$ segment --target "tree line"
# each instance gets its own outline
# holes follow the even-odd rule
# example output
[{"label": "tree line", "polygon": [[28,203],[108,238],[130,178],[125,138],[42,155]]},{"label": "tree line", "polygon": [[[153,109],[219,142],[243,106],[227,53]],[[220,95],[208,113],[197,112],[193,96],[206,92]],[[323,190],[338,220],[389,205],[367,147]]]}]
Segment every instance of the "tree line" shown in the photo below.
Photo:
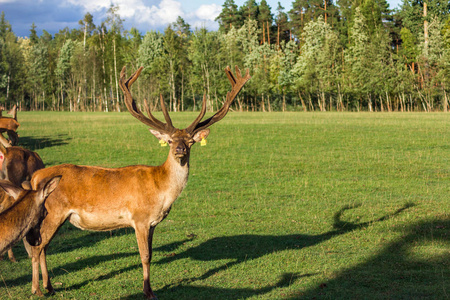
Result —
[{"label": "tree line", "polygon": [[136,99],[146,99],[152,109],[159,110],[159,94],[163,96],[171,111],[198,110],[205,94],[209,110],[214,110],[221,106],[230,87],[223,70],[227,65],[250,69],[252,77],[234,103],[233,109],[241,111],[361,111],[447,111],[450,99],[450,3],[446,0],[404,0],[399,10],[390,10],[386,0],[301,0],[293,1],[291,10],[287,11],[279,3],[274,13],[265,0],[248,0],[239,8],[233,0],[225,0],[222,11],[217,18],[219,30],[209,31],[205,28],[193,28],[180,17],[162,32],[149,31],[144,34],[135,28],[125,29],[117,6],[111,6],[105,19],[98,25],[94,24],[92,15],[88,12],[79,23],[79,28],[64,28],[53,36],[44,29],[39,37],[35,24],[31,26],[29,37],[16,37],[3,12],[0,19],[0,103],[7,107],[17,104],[22,110],[123,111],[124,105],[118,82],[122,66],[127,66],[129,74],[140,66],[145,67],[133,90]]}]

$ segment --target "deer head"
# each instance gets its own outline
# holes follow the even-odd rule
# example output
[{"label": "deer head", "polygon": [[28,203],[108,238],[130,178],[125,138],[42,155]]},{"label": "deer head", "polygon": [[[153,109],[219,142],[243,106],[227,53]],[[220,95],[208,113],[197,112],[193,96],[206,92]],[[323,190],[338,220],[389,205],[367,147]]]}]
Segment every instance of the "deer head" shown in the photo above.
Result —
[{"label": "deer head", "polygon": [[130,113],[141,122],[151,127],[150,131],[155,137],[168,143],[170,147],[170,155],[176,159],[183,165],[187,163],[189,159],[190,149],[192,145],[207,137],[209,133],[208,127],[224,118],[227,113],[232,102],[235,98],[246,82],[251,78],[248,68],[243,78],[238,67],[236,65],[236,75],[235,77],[228,66],[225,71],[231,84],[232,88],[227,94],[225,102],[221,109],[208,119],[202,121],[206,111],[206,95],[203,96],[202,108],[198,116],[191,125],[183,129],[178,129],[174,127],[164,102],[162,95],[160,95],[160,104],[166,123],[160,121],[153,116],[146,101],[144,99],[144,107],[147,113],[148,117],[143,114],[137,106],[131,95],[130,88],[141,72],[143,68],[142,66],[126,80],[126,69],[124,66],[120,75],[120,85],[125,97],[125,103]]}]

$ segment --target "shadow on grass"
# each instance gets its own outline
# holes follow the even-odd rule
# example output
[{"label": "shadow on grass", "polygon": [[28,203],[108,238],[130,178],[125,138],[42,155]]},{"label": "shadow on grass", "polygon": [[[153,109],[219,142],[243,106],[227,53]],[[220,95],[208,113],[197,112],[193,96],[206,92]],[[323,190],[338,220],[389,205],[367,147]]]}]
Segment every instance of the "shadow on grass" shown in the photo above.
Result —
[{"label": "shadow on grass", "polygon": [[405,233],[402,238],[388,244],[376,255],[364,263],[340,272],[335,278],[321,284],[317,287],[307,291],[301,292],[289,299],[407,299],[450,299],[450,250],[444,248],[450,241],[450,219],[434,220],[420,221],[409,226],[405,229],[400,230]]},{"label": "shadow on grass", "polygon": [[[194,294],[196,299],[209,299],[213,298],[234,299],[240,299],[263,295],[277,288],[289,286],[295,280],[304,277],[314,276],[315,274],[302,274],[294,273],[284,274],[280,280],[272,285],[257,289],[243,288],[218,288],[207,286],[195,285],[194,281],[203,280],[221,271],[225,271],[232,266],[270,254],[291,249],[298,250],[319,244],[332,238],[349,232],[362,229],[374,223],[384,221],[399,214],[414,204],[407,204],[394,212],[372,221],[363,223],[354,223],[342,221],[341,218],[344,212],[355,207],[347,206],[335,213],[333,221],[333,230],[317,235],[296,234],[279,236],[269,235],[242,235],[214,238],[178,254],[172,253],[170,257],[165,257],[153,263],[158,264],[166,264],[179,259],[188,258],[201,261],[232,260],[223,265],[212,269],[199,276],[184,279],[155,291],[159,295],[166,299],[176,296],[176,299],[184,299],[191,298]],[[103,262],[123,257],[133,256],[137,253],[127,253],[92,257],[65,264],[51,271],[56,274],[65,270],[72,272]],[[93,233],[72,239],[62,237],[60,243],[66,245],[62,249],[60,245],[56,246],[56,252],[69,251],[87,244],[91,245],[108,237],[110,234],[100,233]],[[140,263],[118,270],[112,271],[97,278],[95,280],[108,280],[119,274],[141,267]],[[167,252],[174,251],[189,240],[183,240],[159,247],[153,250]],[[29,283],[29,275],[7,281],[7,285],[15,285]],[[90,283],[92,278],[77,284],[65,287],[66,290],[76,290]],[[144,299],[144,295],[140,292],[122,299]],[[315,291],[311,291],[311,295],[316,295]],[[118,234],[124,234],[121,229]],[[125,234],[131,234],[125,230]],[[299,299],[303,297],[299,293]]]},{"label": "shadow on grass", "polygon": [[[100,255],[92,256],[88,258],[75,260],[74,262],[68,263],[62,266],[57,267],[51,270],[52,277],[54,276],[63,275],[69,272],[75,272],[87,267],[91,267],[100,264],[104,262],[136,255],[136,253],[119,253],[121,254]],[[7,286],[13,285],[16,286],[27,284],[30,284],[31,280],[31,274],[27,274],[27,275],[15,278],[14,280],[4,280],[3,283]],[[118,272],[111,272],[111,274],[106,275],[101,279],[106,279],[116,275],[119,271]],[[133,269],[139,266],[137,265],[130,268]],[[68,289],[75,289],[71,285]],[[57,286],[54,290],[58,291]],[[122,270],[120,272],[124,271]]]},{"label": "shadow on grass", "polygon": [[52,136],[38,136],[34,137],[28,136],[20,136],[19,139],[18,146],[34,151],[50,147],[65,145],[67,145],[70,139],[67,135],[63,134]]},{"label": "shadow on grass", "polygon": [[[240,299],[244,299],[257,296],[261,296],[275,289],[280,288],[287,287],[300,278],[312,276],[313,274],[300,275],[292,273],[284,273],[278,282],[272,285],[257,289],[244,288],[240,289],[226,288],[216,288],[208,286],[196,286],[192,285],[186,286],[181,285],[173,286],[167,286],[161,289],[156,292],[157,296],[161,296],[162,299],[175,299],[179,300],[184,299],[225,299],[229,300]],[[120,298],[123,300],[146,299],[143,293],[137,293],[135,294]]]},{"label": "shadow on grass", "polygon": [[[87,248],[85,247],[95,248],[96,244],[102,242],[102,241],[112,237],[117,237],[127,235],[132,235],[135,240],[135,233],[133,228],[126,228],[110,231],[103,232],[87,231],[81,231],[68,222],[66,221],[50,244],[47,253],[48,255],[65,253],[71,252],[81,248]],[[153,251],[173,252],[185,243],[191,240],[187,238],[183,240],[174,242],[158,247],[153,248]],[[28,255],[23,246],[23,243],[19,242],[14,248],[17,261],[28,259]],[[136,241],[136,246],[135,255],[139,254]]]},{"label": "shadow on grass", "polygon": [[316,245],[337,236],[356,230],[362,229],[374,223],[384,221],[399,214],[414,204],[408,203],[396,211],[373,221],[361,223],[353,223],[342,221],[341,217],[346,210],[355,208],[358,206],[346,206],[334,214],[333,223],[333,230],[317,235],[311,235],[297,234],[280,236],[266,235],[242,235],[213,238],[195,247],[189,249],[179,254],[175,254],[155,262],[155,264],[165,264],[180,259],[188,258],[201,261],[211,261],[228,259],[232,261],[211,270],[198,277],[186,279],[181,282],[203,280],[219,272],[246,261],[256,259],[277,252],[292,249],[300,249]]}]

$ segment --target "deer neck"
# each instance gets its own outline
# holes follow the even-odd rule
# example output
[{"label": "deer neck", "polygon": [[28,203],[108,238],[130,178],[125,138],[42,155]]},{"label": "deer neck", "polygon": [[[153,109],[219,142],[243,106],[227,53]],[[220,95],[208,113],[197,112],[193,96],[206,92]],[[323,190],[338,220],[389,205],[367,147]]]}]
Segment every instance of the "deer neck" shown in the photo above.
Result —
[{"label": "deer neck", "polygon": [[189,154],[184,159],[180,161],[180,159],[176,158],[173,154],[169,153],[169,155],[166,161],[162,166],[164,168],[169,180],[168,190],[169,200],[172,204],[182,191],[186,185],[188,180],[189,172]]}]

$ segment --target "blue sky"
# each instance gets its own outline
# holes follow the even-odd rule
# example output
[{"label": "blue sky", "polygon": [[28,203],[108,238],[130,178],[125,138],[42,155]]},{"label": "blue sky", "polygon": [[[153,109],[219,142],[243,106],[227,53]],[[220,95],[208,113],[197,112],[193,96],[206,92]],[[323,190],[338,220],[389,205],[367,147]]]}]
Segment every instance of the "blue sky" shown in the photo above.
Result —
[{"label": "blue sky", "polygon": [[[124,21],[124,29],[135,27],[143,33],[150,30],[163,30],[168,24],[174,22],[179,15],[194,28],[204,26],[210,30],[216,30],[219,26],[214,20],[221,10],[224,0],[140,0],[21,0],[0,0],[0,11],[5,12],[5,16],[12,26],[13,32],[19,36],[28,36],[32,23],[35,22],[39,36],[44,29],[53,34],[66,27],[73,28],[79,28],[78,22],[88,12],[94,16],[94,24],[99,25],[106,17],[105,13],[112,3],[119,6],[119,14]],[[266,0],[274,13],[280,1],[286,12],[290,10],[293,0]],[[396,8],[402,0],[387,0],[392,8]],[[246,0],[235,0],[236,5],[241,6]]]}]

